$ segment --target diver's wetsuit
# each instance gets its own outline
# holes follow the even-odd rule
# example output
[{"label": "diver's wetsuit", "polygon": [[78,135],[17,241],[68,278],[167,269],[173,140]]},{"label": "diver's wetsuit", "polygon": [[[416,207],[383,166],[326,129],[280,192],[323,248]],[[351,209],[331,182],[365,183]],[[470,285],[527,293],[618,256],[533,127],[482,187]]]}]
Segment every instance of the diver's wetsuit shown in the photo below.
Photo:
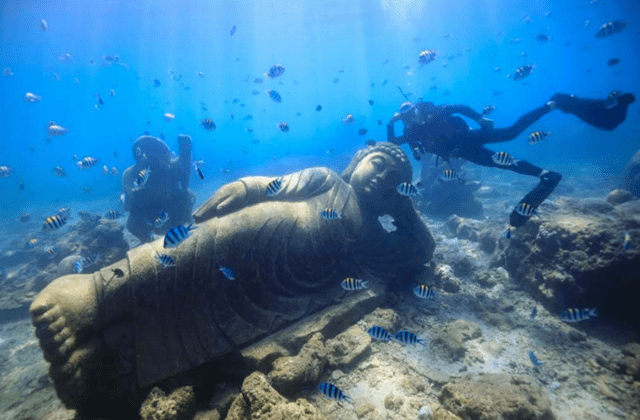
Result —
[{"label": "diver's wetsuit", "polygon": [[[494,151],[486,148],[484,144],[506,142],[514,139],[535,122],[552,110],[552,106],[566,113],[571,113],[594,127],[606,130],[614,130],[626,117],[628,104],[635,102],[635,97],[631,94],[616,96],[613,103],[611,99],[599,100],[578,98],[572,95],[558,93],[551,98],[551,102],[524,114],[511,127],[495,128],[470,129],[463,119],[451,114],[459,114],[480,122],[483,116],[467,105],[443,105],[436,107],[429,103],[420,103],[415,105],[416,109],[421,115],[422,124],[406,127],[403,136],[395,138],[392,123],[387,126],[387,140],[397,144],[408,143],[415,157],[419,160],[419,152],[436,154],[446,160],[452,157],[462,158],[479,165],[489,167],[497,167],[513,171],[521,174],[540,177],[540,183],[520,201],[537,208],[553,191],[562,177],[559,173],[546,171],[524,160],[519,160],[516,164],[507,166],[497,164],[493,160]],[[519,214],[514,210],[510,217],[510,226],[521,227],[529,218]]]}]

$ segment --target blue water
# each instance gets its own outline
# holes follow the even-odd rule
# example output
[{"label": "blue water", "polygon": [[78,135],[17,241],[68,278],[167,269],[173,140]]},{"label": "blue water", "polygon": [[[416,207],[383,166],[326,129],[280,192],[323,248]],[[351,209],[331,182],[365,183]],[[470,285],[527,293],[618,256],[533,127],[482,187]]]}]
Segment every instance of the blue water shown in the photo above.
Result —
[{"label": "blue water", "polygon": [[[557,91],[592,97],[605,97],[614,88],[638,94],[640,33],[638,2],[590,1],[417,1],[202,1],[180,6],[164,1],[33,1],[3,0],[0,4],[0,68],[10,68],[14,75],[0,77],[0,164],[15,168],[13,175],[0,181],[4,204],[0,208],[2,223],[12,224],[25,209],[54,209],[71,201],[118,200],[121,178],[101,175],[102,164],[122,170],[133,163],[131,142],[145,131],[155,135],[163,134],[172,150],[177,150],[177,134],[190,134],[194,141],[194,159],[204,159],[205,182],[193,176],[191,185],[201,202],[220,185],[244,175],[286,173],[317,164],[341,171],[366,139],[385,140],[385,124],[403,100],[398,85],[414,99],[421,96],[436,103],[465,103],[479,110],[490,103],[497,107],[492,117],[497,127],[510,124],[523,113],[546,102]],[[501,149],[546,168],[558,170],[585,162],[602,166],[604,172],[619,172],[640,145],[638,133],[638,104],[631,105],[628,120],[613,132],[597,131],[571,116],[554,111],[531,128],[554,132],[549,142],[532,147],[526,143],[526,133]],[[601,25],[613,19],[631,21],[626,30],[605,40],[593,37]],[[521,65],[536,62],[537,69],[522,83],[505,77]],[[46,123],[52,120],[69,129],[69,133],[46,142]],[[84,172],[76,169],[71,156],[99,158],[100,165]],[[439,54],[435,61],[419,69],[418,55],[422,49],[436,49]],[[284,76],[270,81],[262,75],[275,63],[286,67]],[[103,66],[103,55],[116,55],[128,66]],[[198,125],[205,116],[214,119],[218,129],[208,133]],[[283,97],[281,105],[270,100],[265,90],[275,88]],[[23,98],[27,91],[43,96],[41,103],[27,103]],[[58,179],[50,169],[64,166],[70,177]],[[292,130],[285,134],[275,127],[279,121],[287,121]],[[105,106],[94,110],[94,92],[99,92]],[[350,112],[357,122],[345,127],[340,120]],[[606,60],[615,57],[623,60],[617,67],[607,67]],[[543,32],[552,38],[543,44],[533,37]],[[165,111],[177,115],[173,122],[163,121]],[[70,52],[71,62],[60,62],[58,56]],[[40,18],[48,21],[48,31],[40,29]],[[183,76],[178,82],[169,76],[168,70]],[[356,134],[361,127],[370,130],[366,137]],[[328,156],[326,150],[336,147],[336,156]],[[252,83],[257,76],[265,79],[261,85]],[[230,37],[231,26],[237,25],[237,32]],[[255,117],[250,121],[242,121],[248,113]],[[200,102],[206,103],[208,111],[201,111]],[[152,87],[156,77],[162,86]],[[81,191],[87,185],[92,193]]]}]

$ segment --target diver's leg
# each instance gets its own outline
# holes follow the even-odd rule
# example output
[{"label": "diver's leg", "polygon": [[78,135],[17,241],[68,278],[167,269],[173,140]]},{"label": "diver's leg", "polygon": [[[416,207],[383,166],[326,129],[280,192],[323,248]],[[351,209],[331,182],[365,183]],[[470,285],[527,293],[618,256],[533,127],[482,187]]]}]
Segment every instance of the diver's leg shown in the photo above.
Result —
[{"label": "diver's leg", "polygon": [[[466,148],[459,156],[472,162],[482,166],[493,167],[498,167],[512,171],[521,174],[539,177],[540,181],[538,185],[523,198],[518,204],[526,203],[536,209],[553,191],[562,178],[560,173],[547,171],[528,162],[523,160],[518,161],[513,165],[506,166],[495,163],[492,157],[495,152],[483,147]],[[522,216],[514,210],[510,216],[510,225],[516,228],[524,225],[531,216]]]},{"label": "diver's leg", "polygon": [[631,93],[614,95],[613,91],[608,99],[592,99],[580,98],[570,94],[557,93],[552,96],[551,101],[555,103],[556,108],[565,113],[570,113],[590,125],[603,130],[613,130],[626,119],[628,105],[635,102],[635,96]]},{"label": "diver's leg", "polygon": [[506,142],[514,139],[530,126],[553,109],[553,103],[548,103],[521,116],[511,127],[491,129],[472,130],[468,133],[469,139],[473,144],[480,145],[491,143],[495,143]]}]

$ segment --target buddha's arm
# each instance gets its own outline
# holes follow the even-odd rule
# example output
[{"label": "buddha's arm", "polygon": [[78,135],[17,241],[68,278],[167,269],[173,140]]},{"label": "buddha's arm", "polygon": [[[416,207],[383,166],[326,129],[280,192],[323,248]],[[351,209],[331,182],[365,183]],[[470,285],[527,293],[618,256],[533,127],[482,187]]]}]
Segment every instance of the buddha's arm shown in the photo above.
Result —
[{"label": "buddha's arm", "polygon": [[300,201],[322,193],[333,187],[335,183],[341,180],[336,173],[327,168],[319,167],[307,169],[281,177],[282,183],[281,189],[273,196],[267,195],[267,188],[270,182],[274,181],[278,177],[265,177],[261,176],[241,178],[218,189],[215,194],[194,212],[193,216],[196,222],[199,223],[212,217],[218,217],[246,207],[266,201]]}]

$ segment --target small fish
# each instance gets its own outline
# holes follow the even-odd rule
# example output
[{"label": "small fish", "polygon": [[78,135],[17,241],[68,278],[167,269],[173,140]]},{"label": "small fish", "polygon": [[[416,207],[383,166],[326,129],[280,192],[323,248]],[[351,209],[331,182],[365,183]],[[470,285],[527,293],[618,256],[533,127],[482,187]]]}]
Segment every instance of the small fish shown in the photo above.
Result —
[{"label": "small fish", "polygon": [[228,279],[232,281],[235,280],[235,274],[234,270],[228,267],[220,266],[219,271],[221,271],[224,275]]},{"label": "small fish", "polygon": [[109,209],[105,215],[105,218],[109,220],[115,220],[123,216],[123,214],[116,210],[111,209],[110,211]]},{"label": "small fish", "polygon": [[40,22],[40,26],[42,30],[43,31],[47,31],[49,28],[49,26],[46,20],[45,19],[41,19]]},{"label": "small fish", "polygon": [[163,211],[161,211],[156,219],[154,220],[153,225],[156,229],[160,228],[169,220],[169,216],[167,212]]},{"label": "small fish", "polygon": [[326,220],[332,220],[341,219],[341,214],[334,209],[332,208],[324,208],[320,213],[321,217],[325,219]]},{"label": "small fish", "polygon": [[284,122],[281,122],[277,124],[277,126],[281,131],[285,133],[289,132],[289,128],[288,123]]},{"label": "small fish", "polygon": [[586,308],[582,309],[574,308],[569,308],[560,313],[560,317],[563,321],[572,323],[575,322],[579,322],[587,320],[593,317],[598,317],[597,308]]},{"label": "small fish", "polygon": [[163,268],[167,268],[176,266],[176,262],[174,258],[169,255],[164,253],[162,254],[156,252],[156,257],[163,267]]},{"label": "small fish", "polygon": [[230,36],[233,36],[236,32],[237,28],[234,24],[230,30]]},{"label": "small fish", "polygon": [[30,240],[27,243],[27,248],[29,249],[33,249],[37,243],[39,241],[35,238]]},{"label": "small fish", "polygon": [[536,40],[542,43],[547,42],[551,40],[551,36],[546,35],[546,34],[543,33],[536,36],[535,35]]},{"label": "small fish", "polygon": [[18,186],[19,184],[19,189],[22,190],[24,190],[25,187],[23,181],[19,181]]},{"label": "small fish", "polygon": [[109,95],[112,96],[116,96],[116,93],[114,89],[110,89],[109,91]]},{"label": "small fish", "polygon": [[84,185],[83,187],[82,185],[82,191],[87,194],[91,194],[92,193],[92,189],[88,185]]},{"label": "small fish", "polygon": [[529,353],[529,357],[531,361],[535,368],[539,367],[544,364],[542,363],[544,362],[539,361],[532,350]]},{"label": "small fish", "polygon": [[515,72],[513,76],[513,80],[516,81],[521,80],[530,75],[535,67],[536,67],[535,63],[528,65],[524,65],[518,68]]},{"label": "small fish", "polygon": [[163,116],[163,117],[166,122],[170,122],[174,120],[175,118],[175,114],[167,113],[166,112]]},{"label": "small fish", "polygon": [[607,65],[611,67],[612,66],[614,66],[620,63],[621,61],[620,59],[616,58],[612,58],[607,61]]},{"label": "small fish", "polygon": [[204,118],[201,122],[201,127],[206,130],[209,131],[214,131],[216,128],[216,126],[214,122],[211,118]]},{"label": "small fish", "polygon": [[368,330],[368,334],[373,338],[379,341],[383,341],[385,342],[396,339],[388,332],[388,331],[383,328],[379,326],[373,326]]},{"label": "small fish", "polygon": [[356,279],[351,277],[347,278],[345,278],[341,283],[341,287],[345,290],[351,291],[358,290],[367,289],[368,287],[367,285],[368,281],[364,281],[360,279]]},{"label": "small fish", "polygon": [[51,256],[55,256],[57,252],[56,248],[53,246],[48,246],[44,248],[44,252],[49,255]]},{"label": "small fish", "polygon": [[113,176],[118,176],[119,174],[119,172],[117,168],[116,167],[112,167],[110,171],[110,174]]},{"label": "small fish", "polygon": [[619,98],[621,94],[619,91],[615,90],[610,93],[605,101],[605,107],[606,109],[610,109],[614,107],[618,104],[618,98]]},{"label": "small fish", "polygon": [[531,217],[534,213],[536,210],[534,207],[529,204],[525,202],[520,202],[514,209],[515,212],[520,215],[524,217]]},{"label": "small fish", "polygon": [[176,247],[182,242],[190,236],[190,231],[196,229],[191,223],[188,226],[180,225],[170,229],[165,235],[163,247],[166,248],[171,248]]},{"label": "small fish", "polygon": [[397,192],[402,195],[407,196],[417,196],[418,194],[418,190],[416,186],[411,183],[405,182],[399,184],[396,188]]},{"label": "small fish", "polygon": [[4,166],[0,166],[0,177],[5,178],[9,177],[13,172],[13,168],[11,167],[6,166],[2,165]]},{"label": "small fish", "polygon": [[255,78],[253,82],[253,83],[258,84],[262,83],[263,81],[263,79],[261,78]]},{"label": "small fish", "polygon": [[406,345],[411,343],[411,345],[416,344],[426,345],[427,340],[418,338],[414,333],[404,330],[400,330],[394,337],[401,343]]},{"label": "small fish", "polygon": [[509,154],[505,152],[501,151],[492,155],[492,159],[496,164],[504,166],[509,166],[516,165],[519,161],[515,159]]},{"label": "small fish", "polygon": [[133,183],[134,188],[139,189],[144,187],[144,186],[147,182],[151,173],[151,171],[149,167],[146,168],[141,170],[140,170],[135,181]]},{"label": "small fish", "polygon": [[354,116],[352,114],[348,114],[342,119],[342,123],[345,125],[349,125],[356,121],[355,120]]},{"label": "small fish", "polygon": [[428,64],[435,60],[437,53],[434,49],[433,51],[424,49],[419,55],[418,61],[421,66],[424,65]]},{"label": "small fish", "polygon": [[124,276],[124,274],[123,270],[119,268],[111,269],[111,270],[114,274],[112,275],[120,278]]},{"label": "small fish", "polygon": [[534,145],[539,143],[546,139],[551,135],[551,131],[544,132],[542,131],[537,131],[530,134],[528,143],[531,145]]},{"label": "small fish", "polygon": [[85,257],[81,257],[76,263],[74,268],[77,273],[81,273],[84,269],[93,265],[98,261],[100,257],[100,253],[94,253]]},{"label": "small fish", "polygon": [[77,162],[76,163],[77,168],[80,169],[87,169],[98,164],[98,159],[91,157],[86,157],[81,160]]},{"label": "small fish", "polygon": [[337,83],[341,80],[337,77],[333,79],[333,83]]},{"label": "small fish", "polygon": [[319,391],[327,397],[333,399],[343,402],[344,401],[349,402],[353,401],[349,397],[345,395],[343,391],[339,388],[331,383],[324,382],[318,385]]},{"label": "small fish", "polygon": [[492,114],[495,109],[495,106],[493,105],[488,105],[484,107],[482,113],[483,116],[487,116],[491,114]]},{"label": "small fish", "polygon": [[632,239],[630,234],[628,231],[624,233],[623,249],[625,250],[629,250],[632,249]]},{"label": "small fish", "polygon": [[424,284],[420,284],[420,285],[415,287],[413,290],[414,294],[418,297],[424,299],[430,299],[434,298],[435,292],[434,288],[432,286],[428,286]]},{"label": "small fish", "polygon": [[532,309],[530,316],[530,320],[534,320],[536,318],[537,314],[537,307],[534,306]]},{"label": "small fish", "polygon": [[34,94],[30,92],[26,92],[24,96],[24,100],[28,102],[33,103],[40,102],[42,99],[42,97],[38,95]]},{"label": "small fish", "polygon": [[247,121],[253,119],[253,116],[250,114],[249,114],[242,119]]},{"label": "small fish", "polygon": [[617,33],[621,32],[628,24],[628,22],[624,22],[613,20],[602,25],[596,33],[595,36],[597,38],[605,38]]},{"label": "small fish", "polygon": [[48,230],[46,229],[52,230],[57,229],[63,226],[67,221],[65,217],[63,216],[58,215],[55,215],[47,217],[43,225],[43,230]]},{"label": "small fish", "polygon": [[30,215],[27,213],[23,214],[22,214],[19,220],[20,220],[21,223],[25,223],[29,221],[30,219]]},{"label": "small fish", "polygon": [[277,65],[273,65],[269,70],[268,73],[265,73],[264,76],[270,78],[275,78],[279,77],[283,75],[285,71],[285,69],[282,65],[276,64]]},{"label": "small fish", "polygon": [[153,84],[155,88],[156,86],[156,88],[161,86],[161,82],[157,79],[153,79]]},{"label": "small fish", "polygon": [[283,185],[283,179],[282,177],[278,177],[267,184],[266,191],[266,195],[270,197],[277,195],[281,190]]},{"label": "small fish", "polygon": [[450,169],[446,169],[441,172],[439,176],[443,181],[447,181],[448,182],[456,180],[460,180],[458,174],[454,171]]},{"label": "small fish", "polygon": [[2,70],[2,75],[8,77],[13,76],[14,74],[10,68],[7,67]]},{"label": "small fish", "polygon": [[108,175],[109,173],[109,168],[105,165],[103,165],[102,170],[102,174],[104,175]]},{"label": "small fish", "polygon": [[50,121],[47,126],[47,131],[48,135],[54,137],[61,136],[65,134],[69,131],[68,129],[64,127],[59,125],[52,121]]},{"label": "small fish", "polygon": [[364,128],[363,128],[358,131],[358,135],[363,136],[367,134],[368,133],[368,129]]},{"label": "small fish", "polygon": [[368,100],[369,105],[372,106],[374,105],[374,101],[370,99],[371,100]]},{"label": "small fish", "polygon": [[275,102],[277,103],[281,103],[282,101],[282,99],[280,95],[277,91],[273,90],[268,90],[267,92],[269,97]]},{"label": "small fish", "polygon": [[194,168],[200,179],[203,180],[205,179],[204,175],[199,165],[194,165]]},{"label": "small fish", "polygon": [[371,147],[376,145],[378,143],[374,140],[370,139],[365,142],[365,143],[367,146],[371,146]]}]

